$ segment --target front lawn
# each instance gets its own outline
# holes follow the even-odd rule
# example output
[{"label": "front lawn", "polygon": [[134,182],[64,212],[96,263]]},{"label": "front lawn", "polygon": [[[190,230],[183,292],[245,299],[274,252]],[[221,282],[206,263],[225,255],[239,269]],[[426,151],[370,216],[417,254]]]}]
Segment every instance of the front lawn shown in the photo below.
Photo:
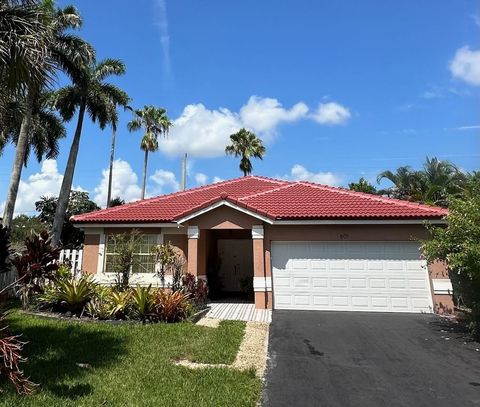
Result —
[{"label": "front lawn", "polygon": [[31,396],[18,396],[2,381],[2,390],[6,385],[9,389],[0,395],[0,406],[154,406],[254,406],[259,398],[261,383],[253,371],[243,372],[225,368],[214,368],[202,370],[193,370],[172,364],[172,360],[183,359],[206,363],[230,363],[234,360],[244,332],[245,323],[224,320],[217,329],[197,326],[190,323],[138,325],[68,322],[46,319],[14,312],[7,320],[13,332],[23,332],[23,340],[30,341],[25,347],[24,353],[29,359],[24,366],[27,375],[42,386]]}]

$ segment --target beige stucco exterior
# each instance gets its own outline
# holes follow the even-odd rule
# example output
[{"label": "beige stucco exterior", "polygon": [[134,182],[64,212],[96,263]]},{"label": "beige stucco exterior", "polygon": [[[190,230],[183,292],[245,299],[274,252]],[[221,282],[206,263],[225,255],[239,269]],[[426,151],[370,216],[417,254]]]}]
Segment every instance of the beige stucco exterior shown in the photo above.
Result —
[{"label": "beige stucco exterior", "polygon": [[[251,239],[253,247],[253,277],[271,279],[271,245],[273,241],[408,241],[424,239],[428,236],[423,224],[365,224],[271,225],[254,216],[226,206],[221,206],[192,218],[179,228],[148,228],[140,229],[145,233],[163,234],[163,242],[169,241],[184,254],[187,260],[186,271],[204,279],[207,274],[207,259],[210,251],[212,233],[227,237],[235,231],[236,235]],[[445,293],[435,294],[433,288],[433,280],[449,281],[444,264],[437,263],[429,266],[429,272],[435,308],[437,312],[450,312],[453,308],[452,296]],[[101,234],[90,234],[86,231],[85,239],[83,270],[88,273],[97,273],[98,258],[101,253]],[[270,308],[274,307],[271,289],[255,290],[255,303],[258,308]],[[128,230],[116,228],[105,228],[103,234],[123,232]]]}]

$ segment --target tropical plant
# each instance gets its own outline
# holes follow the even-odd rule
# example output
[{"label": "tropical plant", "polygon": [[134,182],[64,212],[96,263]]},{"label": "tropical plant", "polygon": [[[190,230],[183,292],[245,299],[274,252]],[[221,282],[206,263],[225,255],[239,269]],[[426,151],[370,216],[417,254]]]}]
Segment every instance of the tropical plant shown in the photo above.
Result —
[{"label": "tropical plant", "polygon": [[145,287],[138,285],[132,291],[131,297],[132,311],[134,316],[144,321],[151,315],[154,308],[154,293],[151,286]]},{"label": "tropical plant", "polygon": [[188,299],[190,295],[179,291],[174,292],[163,290],[158,290],[155,297],[154,304],[154,311],[155,318],[162,322],[166,322],[171,323],[180,321],[188,317],[189,303]]},{"label": "tropical plant", "polygon": [[362,177],[357,181],[359,182],[353,182],[348,185],[349,189],[358,192],[366,193],[371,194],[376,194],[377,192],[376,188],[369,182],[363,177]]},{"label": "tropical plant", "polygon": [[112,306],[111,315],[114,316],[118,319],[124,318],[128,311],[132,294],[131,291],[126,291],[120,292],[112,291],[111,294],[110,299]]},{"label": "tropical plant", "polygon": [[86,313],[92,317],[101,320],[107,320],[112,318],[112,309],[113,311],[112,303],[107,300],[100,298],[94,297],[86,304],[85,309]]},{"label": "tropical plant", "polygon": [[110,123],[116,119],[116,105],[126,106],[129,100],[128,94],[113,84],[105,82],[106,78],[112,75],[124,75],[126,66],[118,59],[106,59],[98,63],[84,64],[79,75],[73,79],[73,84],[62,88],[56,92],[53,99],[54,103],[64,120],[71,121],[78,109],[78,119],[61,187],[53,225],[53,243],[57,246],[60,242],[65,216],[67,209],[73,180],[85,113],[88,113],[93,122],[97,122],[102,130]]},{"label": "tropical plant", "polygon": [[76,9],[72,6],[68,6],[63,9],[56,8],[53,1],[45,0],[39,6],[32,2],[32,7],[37,8],[37,16],[40,24],[48,33],[43,42],[41,55],[42,59],[37,61],[39,66],[31,71],[39,73],[37,80],[28,82],[25,87],[23,103],[23,117],[16,142],[16,149],[2,222],[7,228],[11,226],[21,176],[22,166],[25,162],[25,158],[28,148],[29,135],[35,122],[34,116],[35,104],[41,94],[43,89],[47,86],[52,74],[57,70],[63,71],[73,79],[79,77],[79,67],[91,60],[94,56],[94,52],[91,46],[78,37],[65,31],[72,29],[78,29],[81,25],[82,21]]},{"label": "tropical plant", "polygon": [[171,271],[175,262],[176,254],[172,245],[169,242],[152,247],[152,252],[155,257],[155,262],[159,265],[157,275],[160,279],[163,288],[165,286],[165,273]]},{"label": "tropical plant", "polygon": [[27,378],[21,369],[19,364],[26,362],[26,358],[21,355],[25,342],[21,341],[19,335],[12,335],[9,331],[5,323],[5,314],[0,311],[0,379],[6,379],[11,382],[19,394],[29,394],[33,392],[37,386]]},{"label": "tropical plant", "polygon": [[0,100],[0,111],[4,107],[5,97],[22,95],[31,86],[40,86],[45,82],[45,78],[52,76],[54,69],[52,62],[49,58],[49,45],[52,39],[52,27],[44,23],[44,10],[38,7],[35,1],[27,0],[5,0],[0,3],[0,82],[2,90],[2,96]]},{"label": "tropical plant", "polygon": [[20,255],[14,256],[11,261],[16,268],[18,273],[18,279],[16,283],[19,287],[19,292],[22,302],[23,307],[26,308],[33,293],[42,293],[46,281],[54,279],[59,266],[58,261],[60,250],[51,244],[51,236],[45,231],[31,235],[25,239],[25,248]]},{"label": "tropical plant", "polygon": [[148,159],[149,152],[156,152],[158,149],[158,139],[160,135],[167,136],[172,123],[168,117],[165,109],[152,106],[144,106],[144,109],[134,110],[134,118],[128,123],[127,127],[130,132],[142,129],[145,131],[141,141],[140,147],[144,152],[144,160],[143,175],[141,200],[143,200],[145,196],[146,183]]},{"label": "tropical plant", "polygon": [[115,283],[117,291],[125,291],[129,288],[132,269],[138,260],[134,254],[139,252],[139,248],[142,242],[143,237],[139,230],[133,229],[131,232],[118,234],[112,234],[108,235],[108,243],[109,251],[114,254],[107,257],[107,266],[108,272],[115,273]]},{"label": "tropical plant", "polygon": [[197,277],[190,273],[186,273],[183,277],[182,282],[182,291],[188,294],[189,298],[197,307],[202,308],[206,305],[207,301],[208,291],[208,287],[206,282],[202,279],[197,279]]},{"label": "tropical plant", "polygon": [[[94,201],[90,200],[88,192],[71,190],[70,197],[68,203],[67,210],[65,214],[61,237],[63,248],[72,249],[79,249],[82,247],[84,240],[84,232],[78,228],[76,228],[70,220],[72,216],[90,212],[100,209]],[[39,201],[35,202],[36,211],[40,212],[39,219],[51,229],[52,228],[58,203],[58,197],[44,197],[42,196]]]},{"label": "tropical plant", "polygon": [[257,137],[254,133],[242,128],[237,133],[230,135],[231,144],[225,148],[225,153],[228,155],[233,155],[236,157],[241,157],[239,168],[243,172],[244,176],[251,174],[253,167],[250,158],[258,158],[262,160],[266,150],[261,139]]},{"label": "tropical plant", "polygon": [[385,171],[379,174],[377,181],[379,182],[384,179],[391,181],[393,186],[379,192],[399,199],[438,205],[445,207],[448,205],[448,196],[459,196],[466,186],[468,180],[468,176],[460,171],[455,165],[449,162],[427,157],[422,170],[416,171],[407,166],[399,167],[395,172],[389,171]]},{"label": "tropical plant", "polygon": [[54,282],[54,287],[56,299],[61,306],[63,306],[73,313],[78,313],[83,310],[88,301],[94,296],[96,283],[92,280],[92,276],[84,274],[78,278],[72,277],[60,280]]},{"label": "tropical plant", "polygon": [[108,207],[114,207],[123,205],[125,204],[125,200],[124,200],[119,197],[115,197],[115,198],[110,199]]},{"label": "tropical plant", "polygon": [[474,195],[467,194],[464,199],[454,198],[450,200],[449,212],[445,219],[447,226],[429,226],[430,238],[422,243],[422,248],[424,255],[429,263],[438,261],[443,262],[447,265],[448,273],[453,289],[454,303],[460,307],[465,307],[471,310],[470,316],[471,320],[470,326],[471,332],[480,339],[480,182],[473,186]]}]

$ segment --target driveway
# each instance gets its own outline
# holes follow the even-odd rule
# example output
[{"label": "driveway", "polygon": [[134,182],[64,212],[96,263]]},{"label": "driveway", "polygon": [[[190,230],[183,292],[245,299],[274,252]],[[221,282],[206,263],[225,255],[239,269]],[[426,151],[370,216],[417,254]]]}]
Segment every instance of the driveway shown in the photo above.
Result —
[{"label": "driveway", "polygon": [[270,359],[266,374],[266,384],[263,397],[263,407],[298,406],[332,407],[421,406],[437,407],[442,406],[480,406],[480,344],[466,341],[462,333],[455,333],[439,316],[420,314],[396,314],[302,311],[274,311],[270,332],[269,353]]}]

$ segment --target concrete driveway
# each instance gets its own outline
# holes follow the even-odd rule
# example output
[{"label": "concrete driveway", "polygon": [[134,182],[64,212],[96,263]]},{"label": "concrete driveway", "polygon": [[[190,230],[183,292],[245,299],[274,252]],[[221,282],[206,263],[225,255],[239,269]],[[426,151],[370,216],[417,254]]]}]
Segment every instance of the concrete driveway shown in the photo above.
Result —
[{"label": "concrete driveway", "polygon": [[408,314],[392,314],[304,311],[274,311],[270,332],[269,353],[270,359],[266,374],[266,382],[263,398],[263,407],[293,406],[364,407],[388,406],[429,407],[480,406],[480,344],[466,341],[464,335],[454,331],[441,318],[434,315]]}]

